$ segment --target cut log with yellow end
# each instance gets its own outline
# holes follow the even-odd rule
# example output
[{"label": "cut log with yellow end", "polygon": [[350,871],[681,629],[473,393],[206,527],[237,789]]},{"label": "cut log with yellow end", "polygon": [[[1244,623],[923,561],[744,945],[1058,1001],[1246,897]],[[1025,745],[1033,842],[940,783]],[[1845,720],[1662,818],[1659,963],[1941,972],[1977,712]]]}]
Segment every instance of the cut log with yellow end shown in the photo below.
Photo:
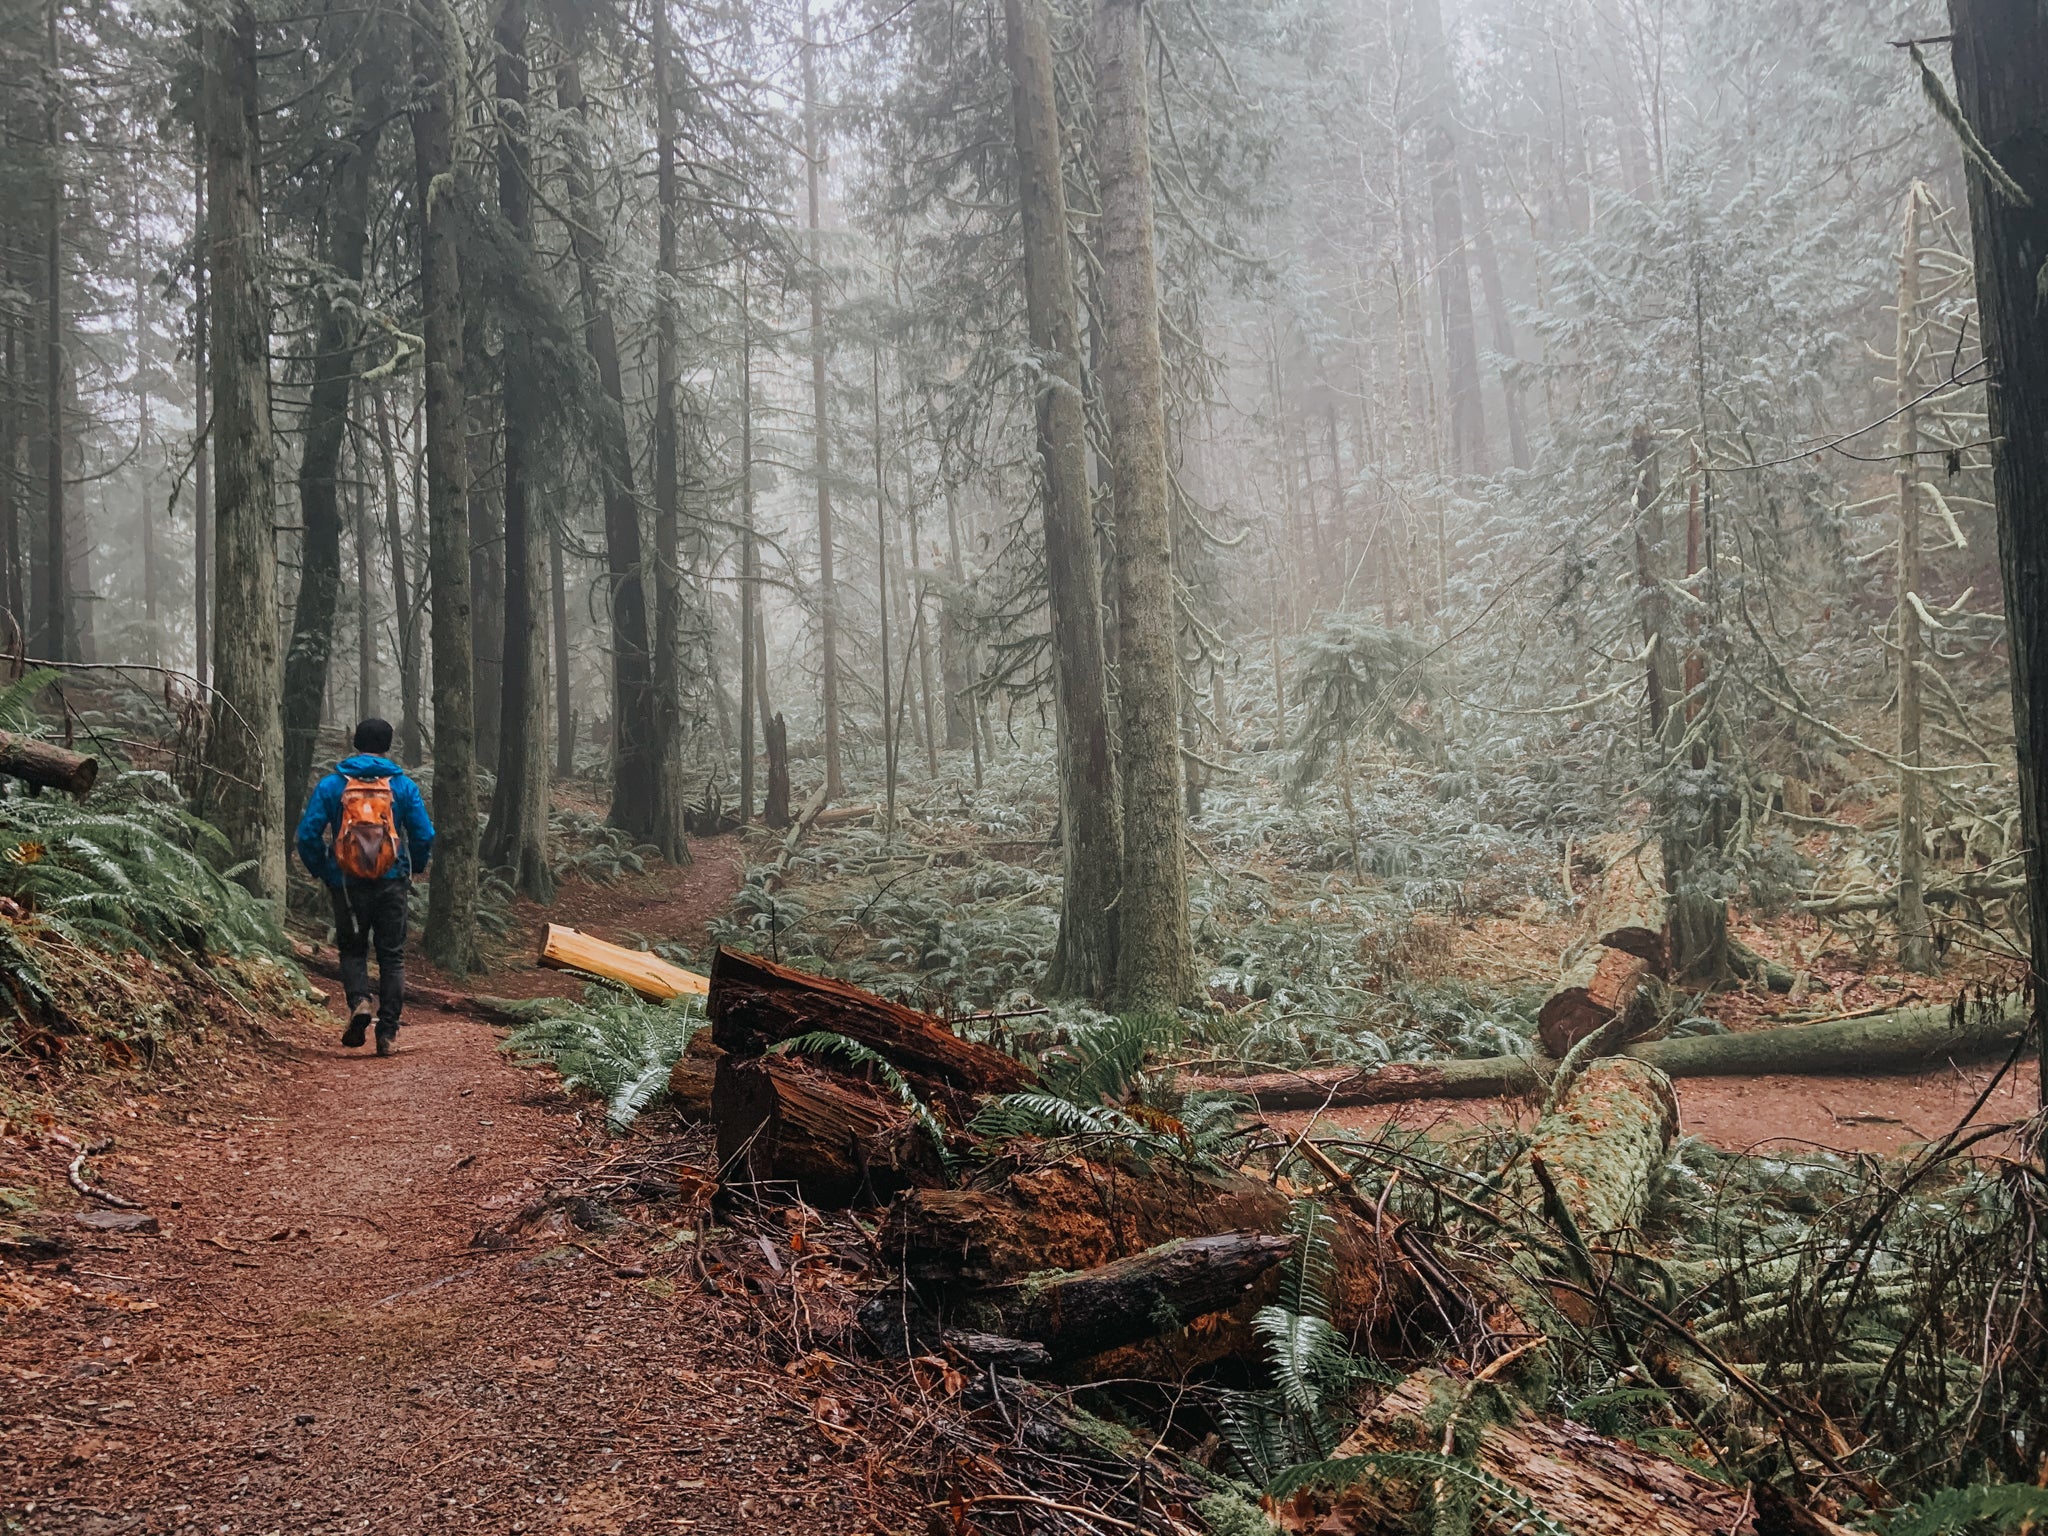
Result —
[{"label": "cut log with yellow end", "polygon": [[628,949],[599,939],[563,925],[547,924],[537,963],[543,968],[579,971],[602,977],[624,986],[650,1001],[664,1001],[681,996],[706,996],[709,990],[709,978],[667,962],[652,953]]}]

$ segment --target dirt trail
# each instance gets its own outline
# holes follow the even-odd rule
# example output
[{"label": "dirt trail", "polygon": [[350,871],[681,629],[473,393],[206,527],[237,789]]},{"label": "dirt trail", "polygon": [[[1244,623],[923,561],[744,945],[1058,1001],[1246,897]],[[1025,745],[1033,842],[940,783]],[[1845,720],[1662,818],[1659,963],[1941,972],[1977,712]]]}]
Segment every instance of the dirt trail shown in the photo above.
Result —
[{"label": "dirt trail", "polygon": [[[465,1017],[417,1012],[390,1060],[339,1047],[339,999],[327,1021],[291,1027],[271,1061],[220,1062],[211,1085],[141,1098],[103,1177],[146,1200],[162,1235],[101,1237],[79,1230],[68,1296],[40,1265],[49,1305],[0,1332],[0,1493],[11,1530],[81,1533],[599,1532],[877,1529],[869,1473],[811,1430],[801,1397],[756,1347],[744,1307],[697,1284],[686,1253],[654,1254],[645,1234],[542,1233],[501,1254],[470,1248],[475,1231],[518,1210],[559,1171],[597,1156],[601,1137],[547,1075],[508,1064],[491,1029]],[[730,893],[729,871],[706,860],[654,895],[671,923],[688,915],[691,942]]]}]

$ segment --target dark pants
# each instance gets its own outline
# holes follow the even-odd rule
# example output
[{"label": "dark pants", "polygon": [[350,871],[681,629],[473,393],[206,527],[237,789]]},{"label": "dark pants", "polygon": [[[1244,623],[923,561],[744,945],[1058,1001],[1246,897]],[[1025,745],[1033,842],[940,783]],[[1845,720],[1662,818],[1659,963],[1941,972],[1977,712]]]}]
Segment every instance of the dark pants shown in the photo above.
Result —
[{"label": "dark pants", "polygon": [[[395,1028],[400,1021],[404,998],[404,951],[407,929],[410,879],[401,877],[368,881],[348,880],[343,887],[332,889],[340,969],[345,992],[351,1011],[360,1000],[377,997],[379,1029]],[[379,968],[378,986],[373,994],[369,974],[368,956],[373,939]]]}]

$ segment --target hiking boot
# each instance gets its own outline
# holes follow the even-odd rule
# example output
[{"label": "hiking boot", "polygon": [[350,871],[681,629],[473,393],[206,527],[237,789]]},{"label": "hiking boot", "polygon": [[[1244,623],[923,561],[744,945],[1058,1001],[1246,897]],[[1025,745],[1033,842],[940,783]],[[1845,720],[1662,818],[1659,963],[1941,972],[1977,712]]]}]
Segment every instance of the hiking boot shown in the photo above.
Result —
[{"label": "hiking boot", "polygon": [[369,1000],[365,999],[357,1004],[352,1011],[349,1023],[341,1042],[347,1048],[358,1048],[365,1044],[366,1035],[373,1015],[373,1009]]},{"label": "hiking boot", "polygon": [[381,1057],[393,1055],[399,1028],[397,1024],[387,1024],[380,1023],[376,1030],[376,1054]]}]

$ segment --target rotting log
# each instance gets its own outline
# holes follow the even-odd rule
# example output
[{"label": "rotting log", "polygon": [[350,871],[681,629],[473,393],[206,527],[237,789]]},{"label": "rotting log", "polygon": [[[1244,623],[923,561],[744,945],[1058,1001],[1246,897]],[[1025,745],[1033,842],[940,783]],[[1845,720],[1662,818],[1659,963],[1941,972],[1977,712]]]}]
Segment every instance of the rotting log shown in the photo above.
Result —
[{"label": "rotting log", "polygon": [[1626,1013],[1623,1039],[1638,1040],[1662,1022],[1659,998],[1648,960],[1620,948],[1591,948],[1570,967],[1537,1013],[1539,1037],[1548,1054],[1561,1059],[1572,1046]]},{"label": "rotting log", "polygon": [[[1456,1414],[1460,1441],[1482,1470],[1515,1489],[1557,1525],[1581,1536],[1757,1536],[1751,1504],[1744,1490],[1714,1480],[1632,1444],[1607,1438],[1574,1421],[1521,1416],[1500,1423],[1473,1403],[1474,1387],[1433,1370],[1415,1373],[1390,1392],[1334,1453],[1333,1461],[1385,1453],[1442,1451],[1445,1419]],[[1428,1477],[1370,1471],[1335,1494],[1312,1490],[1296,1497],[1291,1512],[1306,1527],[1335,1536],[1410,1529],[1418,1516],[1426,1527],[1433,1493]],[[1503,1401],[1500,1394],[1488,1393],[1488,1408]]]},{"label": "rotting log", "polygon": [[738,1057],[756,1056],[778,1042],[816,1031],[840,1034],[874,1050],[911,1077],[931,1080],[971,1093],[1001,1093],[1022,1089],[1031,1077],[1023,1063],[991,1047],[960,1038],[942,1020],[838,980],[817,976],[723,947],[714,956],[707,1007],[714,1043]]},{"label": "rotting log", "polygon": [[1618,1055],[1596,1060],[1580,1075],[1557,1108],[1538,1122],[1523,1153],[1510,1166],[1501,1193],[1506,1202],[1540,1209],[1541,1193],[1533,1166],[1539,1158],[1559,1197],[1584,1237],[1593,1238],[1635,1227],[1648,1201],[1657,1169],[1667,1160],[1678,1123],[1678,1104],[1669,1077],[1652,1065]]},{"label": "rotting log", "polygon": [[693,1034],[683,1053],[672,1067],[668,1083],[668,1094],[671,1105],[684,1119],[697,1123],[710,1123],[713,1117],[712,1102],[717,1064],[726,1054],[711,1041],[708,1030],[700,1030]]},{"label": "rotting log", "polygon": [[[1292,1198],[1270,1184],[1230,1170],[1193,1167],[1162,1156],[1129,1165],[1074,1156],[1014,1169],[983,1188],[910,1190],[891,1206],[877,1241],[878,1251],[913,1282],[952,1298],[1011,1284],[1048,1270],[1084,1271],[1134,1257],[1169,1241],[1228,1233],[1285,1231]],[[1348,1209],[1331,1208],[1332,1320],[1347,1332],[1378,1327],[1400,1319],[1419,1292],[1418,1282],[1392,1240],[1398,1221],[1388,1216],[1380,1230]]]},{"label": "rotting log", "polygon": [[537,961],[541,968],[576,971],[596,975],[626,987],[647,1000],[660,1002],[683,996],[704,996],[709,990],[708,978],[664,960],[650,952],[633,950],[587,935],[574,928],[550,923],[545,929]]},{"label": "rotting log", "polygon": [[[1673,1078],[1774,1074],[1809,1075],[1918,1071],[2008,1050],[2026,1025],[2022,1005],[2013,998],[1986,1005],[1971,1004],[1961,1018],[1949,1007],[1909,1008],[1864,1018],[1713,1035],[1677,1037],[1631,1044],[1618,1054],[1654,1065]],[[1433,1099],[1517,1096],[1542,1090],[1557,1064],[1547,1058],[1512,1056],[1431,1062],[1394,1062],[1375,1067],[1316,1068],[1239,1077],[1182,1078],[1184,1089],[1233,1092],[1250,1098],[1261,1111],[1350,1107]]]},{"label": "rotting log", "polygon": [[1075,1273],[1039,1275],[977,1294],[955,1311],[954,1320],[974,1330],[1043,1345],[1051,1362],[1079,1360],[1180,1329],[1197,1318],[1239,1307],[1258,1284],[1295,1250],[1295,1240],[1244,1230],[1168,1242],[1128,1257]]},{"label": "rotting log", "polygon": [[97,758],[74,752],[44,740],[0,731],[0,773],[18,778],[37,788],[59,788],[81,798],[90,791],[96,779],[99,767]]},{"label": "rotting log", "polygon": [[943,1184],[946,1172],[933,1138],[900,1100],[864,1082],[777,1056],[743,1059],[728,1054],[717,1061],[710,1104],[724,1186],[783,1185],[816,1207],[838,1208],[867,1199],[879,1201],[909,1187]]}]

